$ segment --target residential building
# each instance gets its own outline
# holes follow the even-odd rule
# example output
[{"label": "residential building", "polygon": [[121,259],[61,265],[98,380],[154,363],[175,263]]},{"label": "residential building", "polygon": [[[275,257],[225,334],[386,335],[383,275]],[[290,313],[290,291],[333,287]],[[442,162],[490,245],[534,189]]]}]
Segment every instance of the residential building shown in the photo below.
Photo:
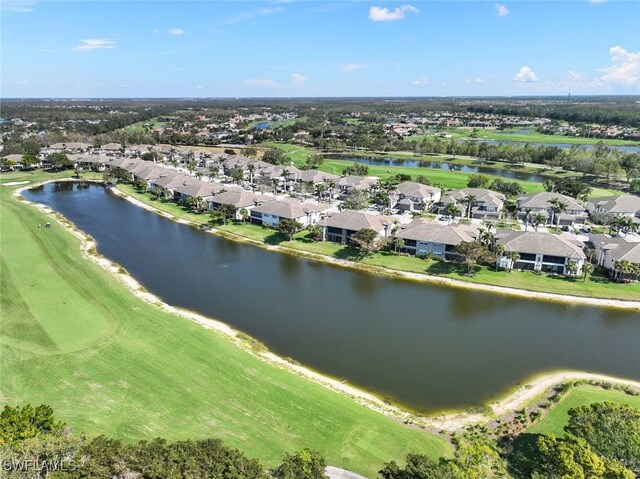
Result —
[{"label": "residential building", "polygon": [[418,255],[432,254],[447,259],[454,259],[456,255],[455,251],[455,247],[462,242],[476,241],[478,234],[478,230],[477,226],[471,225],[446,225],[437,223],[424,219],[416,219],[404,227],[396,236],[404,240],[404,245],[403,250],[409,254]]},{"label": "residential building", "polygon": [[[528,209],[531,215],[536,215],[540,213],[546,215],[549,221],[559,225],[573,225],[575,221],[582,222],[588,217],[586,211],[582,204],[575,199],[568,196],[557,193],[549,192],[543,192],[535,194],[519,196],[516,201],[517,214],[519,219],[524,219]],[[549,202],[557,200],[567,206],[557,217],[553,210],[554,206]]]},{"label": "residential building", "polygon": [[345,244],[349,244],[352,234],[363,229],[371,229],[377,232],[381,238],[387,237],[393,221],[387,217],[378,215],[372,215],[357,211],[348,210],[328,217],[321,221],[323,229],[323,240]]},{"label": "residential building", "polygon": [[596,264],[606,269],[612,277],[619,278],[621,273],[617,271],[615,265],[617,261],[627,261],[631,263],[640,264],[640,241],[630,241],[631,238],[618,236],[613,237],[606,234],[591,234],[588,241],[595,251],[595,256],[594,260]]},{"label": "residential building", "polygon": [[[575,262],[578,274],[581,272],[586,256],[583,250],[584,245],[569,235],[558,235],[544,232],[504,230],[495,234],[497,244],[504,245],[504,252],[497,260],[498,266],[508,269],[519,269],[568,275],[570,273],[567,267],[570,261]],[[509,256],[513,252],[518,253],[519,257],[515,260]]]},{"label": "residential building", "polygon": [[321,213],[329,209],[332,206],[328,204],[322,204],[303,203],[298,200],[286,198],[288,199],[271,201],[260,204],[251,209],[250,214],[251,223],[254,223],[274,227],[276,228],[281,219],[288,219],[295,220],[305,226],[317,223],[321,217]]},{"label": "residential building", "polygon": [[589,200],[586,209],[590,214],[599,213],[609,213],[618,216],[625,216],[635,218],[640,218],[640,197],[633,195],[621,195],[619,196],[614,196]]},{"label": "residential building", "polygon": [[488,189],[478,188],[465,188],[451,191],[444,196],[440,202],[439,212],[444,213],[447,205],[452,203],[458,205],[461,211],[463,216],[468,216],[468,205],[463,201],[467,198],[475,198],[471,207],[470,218],[498,220],[503,209],[506,199],[505,195]]},{"label": "residential building", "polygon": [[396,192],[398,199],[395,207],[403,211],[412,211],[429,209],[430,206],[440,201],[441,195],[441,189],[415,182],[407,181],[397,185]]}]

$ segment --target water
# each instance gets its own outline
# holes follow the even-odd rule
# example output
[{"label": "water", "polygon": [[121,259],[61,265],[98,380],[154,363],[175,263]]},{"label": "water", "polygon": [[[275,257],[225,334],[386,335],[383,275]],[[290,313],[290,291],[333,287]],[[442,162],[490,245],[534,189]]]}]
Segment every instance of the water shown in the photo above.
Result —
[{"label": "water", "polygon": [[496,176],[512,180],[519,180],[533,182],[544,182],[550,178],[537,174],[506,169],[481,166],[460,165],[453,163],[417,160],[383,157],[336,156],[331,158],[352,162],[363,163],[369,165],[392,167],[390,166],[421,168],[429,168],[470,173],[479,173]]},{"label": "water", "polygon": [[640,314],[618,310],[543,302],[380,277],[298,258],[231,241],[172,222],[140,208],[112,194],[99,185],[50,184],[25,193],[28,199],[50,205],[97,239],[99,252],[122,265],[149,290],[169,303],[215,317],[259,339],[280,355],[291,357],[305,364],[423,412],[446,408],[462,408],[483,403],[539,372],[561,369],[578,369],[640,380]]},{"label": "water", "polygon": [[268,121],[264,121],[253,125],[253,127],[251,128],[260,130],[264,129],[268,129],[270,124]]}]

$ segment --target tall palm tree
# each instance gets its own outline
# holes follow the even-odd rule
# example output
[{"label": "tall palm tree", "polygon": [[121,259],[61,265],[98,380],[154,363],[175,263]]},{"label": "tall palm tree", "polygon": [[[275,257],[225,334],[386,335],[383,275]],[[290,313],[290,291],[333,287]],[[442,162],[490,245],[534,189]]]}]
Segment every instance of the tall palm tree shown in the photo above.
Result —
[{"label": "tall palm tree", "polygon": [[290,171],[288,169],[284,169],[282,172],[282,176],[284,180],[284,189],[286,193],[288,190],[287,186],[287,182],[289,178],[291,175]]},{"label": "tall palm tree", "polygon": [[525,231],[528,231],[528,227],[530,222],[532,219],[532,209],[530,208],[525,208],[525,211],[523,217],[523,221],[525,225]]},{"label": "tall palm tree", "polygon": [[508,252],[507,256],[510,260],[509,271],[510,273],[512,271],[515,265],[520,258],[520,254],[516,251],[511,251],[509,252]]},{"label": "tall palm tree", "polygon": [[471,216],[471,211],[473,206],[477,200],[477,197],[473,195],[467,195],[460,201],[463,203],[467,205],[465,215],[468,218],[472,217]]},{"label": "tall palm tree", "polygon": [[320,204],[322,195],[324,193],[325,189],[325,188],[324,184],[319,183],[314,186],[314,192],[317,197],[318,204],[319,202]]},{"label": "tall palm tree", "polygon": [[496,256],[495,269],[497,272],[498,268],[498,263],[501,257],[503,256],[505,248],[504,244],[500,243],[499,243],[494,246],[494,252]]},{"label": "tall palm tree", "polygon": [[255,165],[252,163],[250,163],[247,167],[248,173],[249,171],[249,176],[250,186],[253,192],[254,186],[254,179]]}]

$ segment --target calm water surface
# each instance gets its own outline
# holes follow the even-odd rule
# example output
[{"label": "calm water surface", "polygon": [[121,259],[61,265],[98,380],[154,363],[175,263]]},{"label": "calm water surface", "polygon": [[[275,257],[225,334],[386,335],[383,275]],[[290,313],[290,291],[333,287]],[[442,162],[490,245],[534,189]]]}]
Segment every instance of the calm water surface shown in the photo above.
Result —
[{"label": "calm water surface", "polygon": [[123,266],[147,288],[169,303],[215,317],[265,342],[275,352],[300,362],[421,411],[475,406],[510,389],[535,373],[562,368],[576,369],[640,379],[640,314],[574,305],[563,305],[396,280],[343,269],[226,240],[159,217],[113,195],[99,185],[51,184],[24,193],[29,199],[50,205],[98,240],[98,251]]}]

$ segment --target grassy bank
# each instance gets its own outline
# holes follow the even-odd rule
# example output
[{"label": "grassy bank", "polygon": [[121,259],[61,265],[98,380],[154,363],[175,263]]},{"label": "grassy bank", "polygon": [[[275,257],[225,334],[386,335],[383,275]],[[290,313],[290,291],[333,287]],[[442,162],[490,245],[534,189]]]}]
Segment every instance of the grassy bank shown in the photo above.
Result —
[{"label": "grassy bank", "polygon": [[[449,262],[422,260],[411,256],[395,255],[385,252],[378,252],[365,259],[361,258],[356,249],[329,242],[316,242],[309,238],[306,231],[299,232],[294,237],[294,241],[287,241],[285,236],[267,228],[250,224],[231,223],[224,226],[218,224],[217,228],[249,239],[296,250],[325,255],[333,258],[357,261],[361,264],[385,268],[391,270],[432,275],[473,283],[532,291],[584,297],[640,301],[640,283],[622,284],[609,281],[607,277],[596,272],[588,277],[586,281],[555,275],[537,275],[531,272],[517,271],[508,272],[502,271],[497,272],[486,266],[478,267],[476,274],[471,276],[461,273],[457,265]],[[158,200],[150,194],[141,192],[131,185],[121,183],[117,188],[145,203],[184,219],[201,224],[208,224],[211,219],[209,215],[192,212],[185,208],[174,203]]]},{"label": "grassy bank", "polygon": [[[180,317],[166,313],[136,298],[110,274],[79,254],[79,241],[54,222],[51,229],[36,227],[49,219],[33,207],[15,201],[9,194],[13,187],[0,186],[1,265],[2,281],[0,337],[2,404],[47,403],[54,407],[56,415],[78,430],[133,440],[161,436],[171,439],[217,437],[272,466],[279,462],[284,452],[310,446],[319,449],[328,462],[373,476],[386,460],[401,460],[408,451],[422,452],[433,458],[451,455],[451,448],[444,440],[398,423],[347,398],[255,358],[224,337]],[[0,182],[40,180],[51,177],[41,172],[0,175]]]},{"label": "grassy bank", "polygon": [[[397,174],[408,174],[415,178],[420,175],[426,176],[432,184],[437,184],[449,189],[458,189],[465,188],[472,173],[445,170],[437,168],[382,166],[368,165],[368,175],[383,178],[387,178]],[[310,154],[317,152],[313,149],[301,146],[271,142],[264,142],[261,146],[281,148],[296,166],[300,167],[305,164]],[[354,162],[332,159],[326,159],[319,169],[332,174],[341,175],[343,170]],[[517,180],[526,193],[536,193],[545,191],[542,183]],[[590,197],[597,198],[621,194],[618,191],[599,187],[594,187]],[[421,159],[404,152],[392,152],[381,156],[387,156],[411,159]],[[426,161],[435,161],[450,162],[450,157],[439,156],[435,157],[421,157]],[[540,174],[542,171],[529,167],[517,170]],[[572,175],[564,173],[556,176],[557,171],[553,173],[548,172],[548,177],[567,177]],[[507,163],[486,166],[512,170],[515,168],[507,168]],[[458,164],[472,164],[471,160],[465,159]],[[360,153],[364,155],[370,155],[370,153]]]},{"label": "grassy bank", "polygon": [[627,404],[640,409],[640,397],[628,395],[621,391],[615,390],[607,390],[600,387],[588,385],[574,387],[560,399],[559,403],[552,407],[548,414],[526,431],[532,434],[547,434],[552,433],[558,436],[563,436],[564,432],[563,428],[567,423],[569,418],[568,411],[573,408],[598,402],[606,401],[623,404]]}]

